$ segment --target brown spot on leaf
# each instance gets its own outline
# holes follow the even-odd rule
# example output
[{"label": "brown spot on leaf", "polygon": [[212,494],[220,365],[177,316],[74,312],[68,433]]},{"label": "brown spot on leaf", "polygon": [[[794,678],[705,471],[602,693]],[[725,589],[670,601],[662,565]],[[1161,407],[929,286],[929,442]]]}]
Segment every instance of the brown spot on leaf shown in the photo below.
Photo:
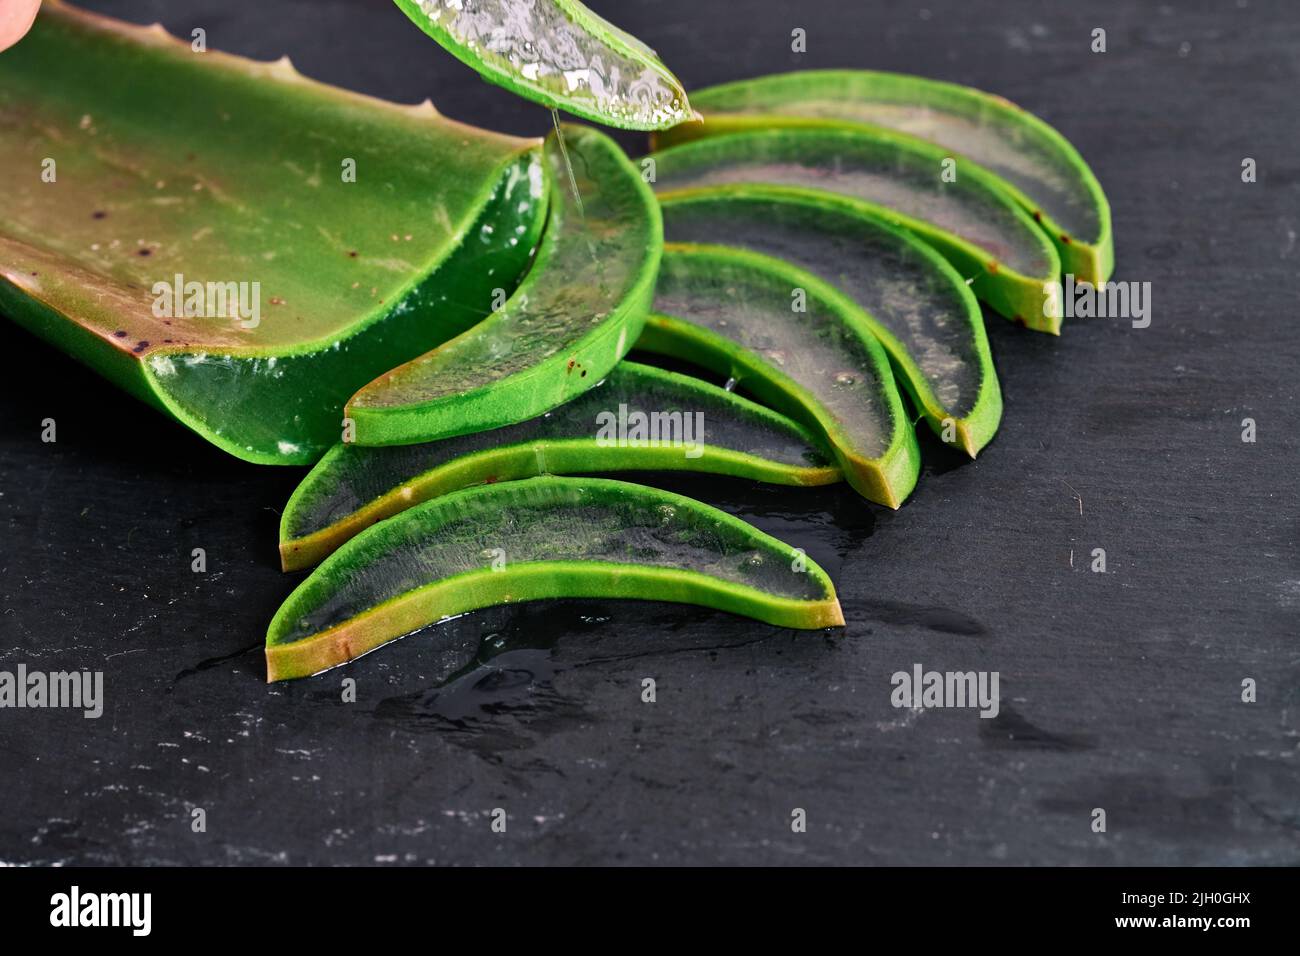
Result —
[{"label": "brown spot on leaf", "polygon": [[112,334],[119,338],[125,338],[128,333],[124,330],[117,330]]},{"label": "brown spot on leaf", "polygon": [[133,347],[133,352],[138,353],[136,354],[143,352],[144,349],[148,347],[150,343],[146,340],[140,340],[134,348]]},{"label": "brown spot on leaf", "polygon": [[107,212],[102,210],[96,210],[91,213],[93,219],[99,220],[103,219],[107,217]]},{"label": "brown spot on leaf", "polygon": [[997,274],[999,269],[999,265],[996,261],[992,261],[987,264],[987,269],[989,273],[993,274]]},{"label": "brown spot on leaf", "polygon": [[1067,245],[1071,244],[1071,238],[1065,234],[1061,234],[1059,238],[1061,242]]},{"label": "brown spot on leaf", "polygon": [[137,255],[142,257],[146,257],[151,256],[152,250],[148,248],[141,248],[137,250]]}]

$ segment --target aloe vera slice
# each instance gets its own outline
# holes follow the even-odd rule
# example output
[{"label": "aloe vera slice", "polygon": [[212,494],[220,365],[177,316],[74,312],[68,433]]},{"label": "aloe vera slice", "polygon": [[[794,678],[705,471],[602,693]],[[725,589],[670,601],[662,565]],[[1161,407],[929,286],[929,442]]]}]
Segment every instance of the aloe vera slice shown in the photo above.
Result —
[{"label": "aloe vera slice", "polygon": [[[201,56],[157,27],[144,29],[47,2],[31,33],[0,61],[0,311],[239,458],[262,463],[310,463],[341,437],[343,404],[354,391],[382,372],[423,353],[489,313],[495,288],[512,290],[528,263],[544,222],[548,186],[539,141],[502,137],[443,119],[429,106],[403,108],[303,79],[285,60],[268,65],[211,51]],[[249,314],[230,314],[242,291]]]},{"label": "aloe vera slice", "polygon": [[902,226],[940,251],[972,284],[973,292],[997,312],[1035,329],[1058,334],[1061,314],[1059,295],[1060,262],[1055,248],[1030,217],[993,182],[994,177],[971,164],[957,166],[955,182],[945,182],[942,177],[947,152],[939,147],[893,133],[840,128],[758,130],[695,140],[653,154],[656,190],[662,197],[686,189],[741,183],[752,183],[837,193],[858,202],[864,210]]},{"label": "aloe vera slice", "polygon": [[424,503],[366,530],[325,560],[289,597],[270,623],[266,645],[269,681],[309,675],[347,661],[430,623],[492,605],[556,597],[639,598],[691,603],[744,615],[778,626],[813,629],[844,624],[831,580],[821,568],[793,549],[736,518],[684,496],[619,481],[549,477],[467,488]]},{"label": "aloe vera slice", "polygon": [[[652,297],[662,244],[662,222],[657,201],[615,142],[590,128],[567,126],[548,137],[544,152],[553,174],[547,224],[533,267],[504,305],[483,322],[432,351],[385,374],[358,392],[348,404],[347,414],[355,423],[355,441],[366,446],[423,442],[515,423],[538,415],[595,385],[627,351],[640,333]],[[563,145],[572,164],[578,197],[571,193]]]},{"label": "aloe vera slice", "polygon": [[594,14],[576,0],[395,0],[398,7],[428,35],[485,79],[546,106],[610,126],[641,130],[664,129],[694,117],[685,89],[648,46]]},{"label": "aloe vera slice", "polygon": [[665,237],[669,242],[740,247],[781,259],[826,280],[820,296],[838,301],[841,311],[855,313],[883,345],[917,408],[937,435],[963,448],[972,458],[992,438],[1001,417],[1001,394],[978,303],[955,269],[929,246],[833,194],[788,195],[762,186],[741,185],[681,192],[663,199]]},{"label": "aloe vera slice", "polygon": [[1075,148],[1054,128],[1005,98],[969,87],[911,75],[872,71],[828,70],[774,75],[712,87],[694,93],[695,106],[707,112],[704,124],[687,124],[661,134],[660,142],[667,144],[702,135],[723,134],[757,127],[815,125],[830,121],[890,129],[938,144],[985,167],[1000,179],[1002,188],[1040,222],[1058,248],[1063,270],[1093,284],[1106,281],[1112,272],[1114,256],[1109,205],[1097,179]]},{"label": "aloe vera slice", "polygon": [[841,480],[841,475],[813,435],[790,419],[722,389],[683,375],[627,361],[620,363],[601,384],[543,416],[514,426],[421,444],[374,448],[339,443],[327,453],[297,487],[283,512],[280,527],[280,555],[285,571],[311,567],[364,528],[424,501],[467,486],[542,475],[634,470],[680,470],[715,473],[786,485],[821,485]]},{"label": "aloe vera slice", "polygon": [[850,486],[869,499],[896,509],[913,489],[919,473],[920,457],[916,436],[896,388],[888,357],[856,307],[847,307],[843,296],[826,293],[826,284],[812,274],[780,260],[746,250],[672,243],[666,245],[654,306],[637,349],[692,362],[728,379],[770,406],[805,425],[829,445]]}]

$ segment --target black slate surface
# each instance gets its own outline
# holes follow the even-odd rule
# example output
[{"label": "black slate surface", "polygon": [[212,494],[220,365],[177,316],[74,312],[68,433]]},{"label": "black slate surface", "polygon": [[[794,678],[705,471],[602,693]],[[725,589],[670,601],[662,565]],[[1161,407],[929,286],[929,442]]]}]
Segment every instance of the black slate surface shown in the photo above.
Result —
[{"label": "black slate surface", "polygon": [[[1120,279],[1152,282],[1152,325],[1080,319],[1058,340],[987,320],[1007,403],[1001,433],[974,464],[926,441],[927,469],[912,500],[892,514],[841,489],[796,491],[723,480],[666,480],[806,549],[836,577],[849,622],[844,633],[792,633],[720,614],[660,604],[564,601],[475,614],[308,681],[265,686],[260,647],[267,621],[296,581],[276,570],[276,515],[302,471],[242,465],[140,405],[12,325],[0,327],[0,668],[104,670],[106,710],[98,721],[67,711],[0,710],[0,861],[22,863],[793,863],[1300,863],[1296,380],[1300,138],[1296,118],[1300,9],[1284,3],[912,3],[629,0],[591,4],[656,47],[690,86],[803,67],[871,67],[921,73],[1000,92],[1043,116],[1079,146],[1109,193],[1114,213]],[[96,2],[91,7],[188,34],[202,25],[210,46],[268,59],[288,53],[305,74],[403,102],[431,96],[446,114],[506,131],[542,133],[550,116],[481,81],[431,43],[387,0]],[[932,670],[998,670],[1004,706],[994,721],[963,710],[904,711],[890,706],[890,675],[919,663]],[[1108,30],[1108,53],[1089,52],[1091,29]],[[808,53],[790,53],[792,28],[807,30]],[[657,703],[640,702],[641,678],[657,679]],[[190,572],[193,547],[207,549],[208,573]],[[1241,160],[1257,159],[1259,182],[1242,184]],[[40,442],[43,418],[57,419],[58,443]],[[1242,679],[1258,681],[1258,703],[1241,702]],[[489,811],[507,810],[507,833],[492,833]],[[791,832],[791,809],[807,810],[807,833]],[[1107,809],[1107,833],[1091,832],[1094,807]],[[357,680],[357,703],[341,702],[342,679]],[[1096,547],[1107,551],[1107,573],[1088,570]],[[1245,417],[1258,421],[1257,443],[1241,441]],[[192,831],[192,809],[205,809],[207,832]]]}]

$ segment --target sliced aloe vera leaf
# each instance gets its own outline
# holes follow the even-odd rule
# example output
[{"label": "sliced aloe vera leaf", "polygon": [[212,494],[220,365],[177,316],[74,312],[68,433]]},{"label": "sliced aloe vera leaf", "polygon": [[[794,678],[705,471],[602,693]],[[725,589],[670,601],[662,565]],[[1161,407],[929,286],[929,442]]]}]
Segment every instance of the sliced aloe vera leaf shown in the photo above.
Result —
[{"label": "sliced aloe vera leaf", "polygon": [[1099,182],[1077,150],[1053,127],[1005,98],[969,87],[911,75],[872,71],[826,70],[767,76],[708,88],[693,94],[695,106],[706,112],[705,123],[683,125],[659,135],[663,145],[695,137],[777,125],[816,125],[830,121],[890,129],[938,144],[983,166],[999,178],[1002,188],[1040,222],[1058,248],[1063,270],[1091,283],[1106,282],[1113,268],[1114,255],[1109,204]]},{"label": "sliced aloe vera leaf", "polygon": [[[430,441],[526,420],[566,401],[597,383],[637,340],[651,301],[662,245],[662,221],[657,201],[615,142],[590,128],[567,126],[547,139],[545,154],[553,173],[547,225],[533,266],[514,293],[493,315],[454,339],[376,379],[353,396],[347,407],[358,445],[388,445]],[[580,200],[571,192],[563,145],[567,150]]]},{"label": "sliced aloe vera leaf", "polygon": [[463,489],[423,503],[363,532],[325,560],[287,599],[270,624],[266,645],[269,681],[306,676],[349,660],[433,622],[492,605],[548,598],[645,598],[695,604],[744,615],[778,626],[813,629],[844,624],[832,582],[822,569],[799,552],[738,519],[687,497],[621,481],[548,476]]},{"label": "sliced aloe vera leaf", "polygon": [[786,417],[725,390],[685,375],[624,361],[597,386],[543,416],[519,424],[428,443],[378,448],[339,444],[329,451],[296,488],[281,517],[280,554],[285,571],[311,567],[363,529],[419,503],[467,486],[543,475],[642,470],[680,470],[721,474],[784,485],[823,485],[843,478],[828,454],[809,431]]},{"label": "sliced aloe vera leaf", "polygon": [[944,163],[952,158],[942,148],[886,131],[873,132],[844,128],[758,130],[695,140],[652,154],[657,192],[663,197],[684,189],[740,183],[752,183],[837,193],[860,203],[864,209],[903,227],[939,250],[971,283],[974,293],[1001,314],[1038,330],[1059,334],[1061,311],[1059,290],[1060,262],[1054,246],[1023,210],[975,164],[957,165],[955,181],[943,181]]},{"label": "sliced aloe vera leaf", "polygon": [[888,351],[896,374],[936,435],[975,456],[995,433],[1002,413],[1001,393],[978,303],[955,269],[928,245],[833,194],[790,195],[761,186],[742,185],[681,192],[662,200],[666,241],[739,247],[782,259],[830,283],[818,291],[823,298],[838,300],[841,311],[855,313]]},{"label": "sliced aloe vera leaf", "polygon": [[[540,142],[502,137],[443,119],[431,108],[390,104],[306,80],[285,61],[268,65],[212,51],[201,56],[157,27],[144,29],[47,2],[30,35],[0,58],[0,163],[7,180],[0,192],[0,311],[239,458],[264,463],[311,463],[340,437],[345,399],[374,376],[433,347],[490,312],[494,287],[512,290],[528,263],[544,222],[547,191]],[[229,315],[243,293],[248,315]]]},{"label": "sliced aloe vera leaf", "polygon": [[808,427],[829,445],[847,480],[863,497],[897,509],[916,485],[921,460],[916,436],[897,389],[886,353],[857,309],[808,272],[780,260],[746,250],[667,243],[653,309],[637,349],[685,360],[724,376],[765,403]]},{"label": "sliced aloe vera leaf", "polygon": [[642,130],[662,129],[694,118],[685,89],[648,46],[604,20],[575,0],[395,0],[398,7],[428,35],[485,79],[535,102],[609,126]]}]

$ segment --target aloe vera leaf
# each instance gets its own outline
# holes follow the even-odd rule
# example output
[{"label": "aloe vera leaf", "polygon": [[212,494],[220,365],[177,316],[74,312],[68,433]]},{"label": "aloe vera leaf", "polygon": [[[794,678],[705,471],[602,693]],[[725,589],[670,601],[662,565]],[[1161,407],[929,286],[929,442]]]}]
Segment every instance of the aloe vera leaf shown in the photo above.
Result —
[{"label": "aloe vera leaf", "polygon": [[744,615],[778,626],[813,629],[844,624],[830,577],[804,555],[736,518],[687,497],[610,479],[544,477],[463,489],[426,502],[367,529],[330,556],[288,597],[269,625],[266,648],[269,681],[306,676],[347,661],[430,623],[492,605],[548,598],[646,598],[695,604]]},{"label": "aloe vera leaf", "polygon": [[[548,138],[544,153],[552,170],[547,224],[534,264],[514,293],[494,314],[458,337],[376,379],[351,398],[346,413],[355,424],[355,441],[363,445],[390,445],[430,441],[527,420],[572,398],[601,380],[638,338],[651,301],[662,247],[662,221],[657,201],[615,142],[591,128],[567,126]],[[571,191],[561,144],[567,144],[580,202]]]},{"label": "aloe vera leaf", "polygon": [[[422,353],[490,312],[494,287],[511,290],[526,267],[544,222],[547,177],[539,142],[504,137],[445,120],[428,105],[404,108],[303,79],[286,61],[267,64],[209,51],[201,56],[157,27],[145,29],[47,2],[30,35],[0,58],[0,165],[7,179],[0,193],[0,311],[239,458],[264,463],[311,463],[340,437],[344,401],[375,375]],[[174,285],[177,274],[190,283],[221,285],[227,315],[185,314],[185,302],[167,303],[155,289]],[[260,304],[258,324],[227,314],[240,292]],[[344,160],[355,160],[356,182],[343,181]],[[42,180],[45,158],[54,159],[55,181]],[[219,313],[220,298],[196,303]]]},{"label": "aloe vera leaf", "polygon": [[648,46],[599,17],[576,0],[395,0],[398,7],[429,36],[484,78],[534,102],[612,127],[642,130],[663,129],[694,118],[685,89]]},{"label": "aloe vera leaf", "polygon": [[[786,485],[823,485],[843,478],[817,439],[795,421],[734,394],[691,377],[624,360],[602,383],[545,415],[516,425],[422,444],[372,448],[340,443],[326,453],[292,494],[280,523],[280,556],[285,571],[311,567],[364,528],[422,502],[466,486],[542,475],[641,470],[678,470],[715,473]],[[626,434],[627,442],[601,435],[601,427],[620,420],[635,422],[635,416],[657,416],[654,437]]]},{"label": "aloe vera leaf", "polygon": [[1060,263],[1054,246],[1023,209],[992,182],[993,177],[973,164],[957,165],[955,182],[943,182],[944,161],[951,158],[944,149],[887,131],[872,132],[843,128],[757,130],[691,141],[653,154],[656,191],[663,197],[683,189],[742,183],[751,183],[836,193],[854,200],[865,210],[907,229],[942,253],[971,282],[974,293],[996,311],[1031,328],[1058,334],[1062,314],[1059,291]]},{"label": "aloe vera leaf", "polygon": [[978,302],[952,266],[929,246],[833,194],[788,195],[762,186],[738,185],[680,192],[662,200],[665,234],[668,242],[740,247],[781,259],[824,279],[830,286],[819,291],[824,298],[838,298],[841,310],[856,313],[889,353],[896,374],[934,432],[973,456],[993,437],[1001,417],[1001,394]]},{"label": "aloe vera leaf", "polygon": [[1057,247],[1063,270],[1093,284],[1107,281],[1113,268],[1114,255],[1109,204],[1098,180],[1076,149],[1052,126],[1003,97],[961,85],[905,74],[849,70],[826,70],[773,75],[711,87],[694,93],[695,106],[707,112],[704,123],[683,125],[658,135],[664,145],[703,135],[723,134],[757,127],[812,125],[834,122],[889,129],[938,144],[976,162],[997,176],[1003,189],[1040,223]]},{"label": "aloe vera leaf", "polygon": [[919,473],[920,455],[915,434],[894,381],[889,359],[857,308],[851,307],[816,276],[779,259],[742,249],[667,243],[652,313],[636,348],[687,361],[725,377],[766,404],[808,427],[830,447],[848,483],[865,498],[897,509],[913,489]]}]

